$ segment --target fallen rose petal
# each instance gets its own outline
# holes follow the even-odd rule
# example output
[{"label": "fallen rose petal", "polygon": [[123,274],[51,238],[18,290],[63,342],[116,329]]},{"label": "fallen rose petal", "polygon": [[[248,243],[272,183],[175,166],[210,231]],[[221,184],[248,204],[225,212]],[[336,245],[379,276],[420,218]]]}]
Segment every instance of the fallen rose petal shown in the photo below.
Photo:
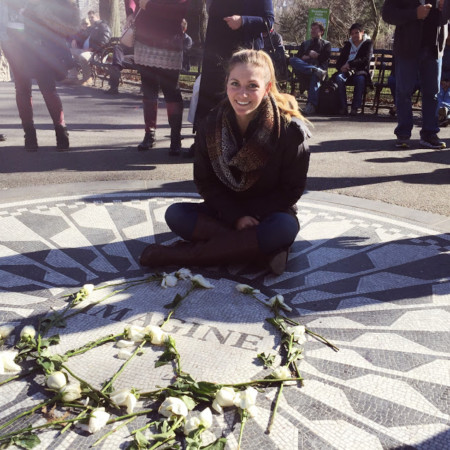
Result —
[{"label": "fallen rose petal", "polygon": [[17,357],[18,353],[17,351],[6,350],[8,351],[1,351],[0,354],[0,374],[5,374],[9,372],[17,372],[21,371],[21,367],[17,364],[16,364],[14,360]]},{"label": "fallen rose petal", "polygon": [[135,345],[135,342],[131,340],[120,340],[116,342],[116,347],[121,348],[127,348],[131,347]]},{"label": "fallen rose petal", "polygon": [[169,397],[164,400],[159,409],[158,412],[162,415],[169,418],[173,415],[182,416],[186,417],[188,414],[188,409],[186,404],[180,399],[176,397]]},{"label": "fallen rose petal", "polygon": [[105,411],[105,408],[101,407],[96,409],[91,413],[89,421],[89,432],[93,434],[94,433],[95,433],[104,427],[108,421],[110,417],[110,414]]},{"label": "fallen rose petal", "polygon": [[129,350],[122,348],[118,353],[117,355],[118,359],[124,360],[128,360],[132,355],[132,351],[131,353]]},{"label": "fallen rose petal", "polygon": [[9,337],[13,331],[14,330],[14,326],[12,325],[3,325],[1,326],[0,327],[0,339],[5,339]]},{"label": "fallen rose petal", "polygon": [[214,288],[214,286],[201,275],[199,274],[195,274],[191,279],[192,284],[195,286],[208,289]]}]

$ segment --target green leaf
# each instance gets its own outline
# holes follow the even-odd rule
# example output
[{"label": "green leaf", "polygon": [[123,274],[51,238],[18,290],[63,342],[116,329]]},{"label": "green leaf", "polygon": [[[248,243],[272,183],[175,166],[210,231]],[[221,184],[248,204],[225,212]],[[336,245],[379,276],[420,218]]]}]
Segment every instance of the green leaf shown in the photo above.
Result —
[{"label": "green leaf", "polygon": [[197,404],[197,403],[192,397],[185,395],[183,395],[179,397],[185,403],[187,407],[190,411],[194,409]]},{"label": "green leaf", "polygon": [[201,447],[202,450],[224,450],[227,442],[227,439],[223,437],[221,437],[212,443],[206,446]]},{"label": "green leaf", "polygon": [[185,297],[178,293],[177,293],[174,298],[174,299],[171,303],[164,305],[164,308],[170,309],[174,309],[175,308],[181,303],[184,298]]},{"label": "green leaf", "polygon": [[266,355],[264,352],[257,355],[257,358],[263,362],[265,368],[266,367],[272,367],[273,364],[275,359],[275,355],[270,354]]},{"label": "green leaf", "polygon": [[142,432],[138,431],[135,436],[135,439],[139,448],[147,448],[147,447],[149,444],[149,442],[145,437]]},{"label": "green leaf", "polygon": [[41,442],[37,435],[32,433],[29,433],[12,439],[12,443],[18,446],[19,447],[26,449],[31,449],[35,447],[41,443]]}]

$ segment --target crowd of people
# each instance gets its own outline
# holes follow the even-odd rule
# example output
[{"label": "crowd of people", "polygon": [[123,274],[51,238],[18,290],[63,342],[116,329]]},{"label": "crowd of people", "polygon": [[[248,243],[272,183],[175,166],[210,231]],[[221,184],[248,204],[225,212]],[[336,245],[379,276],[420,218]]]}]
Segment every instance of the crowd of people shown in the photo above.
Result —
[{"label": "crowd of people", "polygon": [[[264,49],[265,39],[282,46],[282,42],[273,31],[274,16],[272,0],[207,0],[208,22],[204,45],[199,97],[194,121],[195,141],[188,154],[194,156],[194,180],[204,201],[200,203],[177,203],[168,208],[165,219],[169,228],[183,239],[170,246],[152,244],[146,248],[140,258],[142,266],[157,267],[168,265],[209,265],[238,262],[262,262],[277,276],[285,270],[289,249],[299,231],[296,204],[305,189],[309,162],[308,125],[295,98],[278,90],[273,60]],[[6,0],[11,12],[6,36],[2,36],[2,46],[14,76],[17,105],[25,134],[25,150],[36,151],[38,146],[31,99],[32,79],[36,79],[55,127],[57,150],[69,149],[69,138],[56,82],[66,78],[74,59],[81,65],[81,84],[90,83],[92,77],[89,61],[93,53],[106,46],[112,33],[95,11],[89,11],[87,20],[80,21],[74,0]],[[134,47],[115,46],[108,93],[117,94],[121,69],[130,64],[139,71],[142,83],[144,136],[137,150],[146,151],[155,147],[159,90],[164,96],[170,129],[170,155],[182,154],[181,135],[183,104],[179,84],[180,71],[187,67],[182,51],[193,44],[186,32],[186,17],[189,0],[124,0],[128,24],[135,23]],[[442,0],[434,7],[422,5],[412,8],[394,0],[385,0],[382,18],[396,26],[394,45],[396,85],[395,90],[398,124],[395,130],[397,147],[409,146],[412,124],[411,98],[418,77],[422,91],[422,116],[421,145],[440,149],[446,145],[438,138],[439,124],[448,121],[450,92],[449,71],[442,78],[442,90],[439,94],[442,59],[447,33],[448,16]],[[350,115],[358,115],[366,84],[370,82],[369,67],[373,45],[361,24],[355,23],[349,28],[349,39],[342,48],[332,77],[339,89],[340,114],[348,114],[346,84],[355,85]],[[323,38],[325,29],[321,22],[311,24],[311,37],[300,46],[298,55],[290,60],[293,70],[306,80],[309,92],[305,114],[316,113],[320,85],[327,78],[331,44]]]}]

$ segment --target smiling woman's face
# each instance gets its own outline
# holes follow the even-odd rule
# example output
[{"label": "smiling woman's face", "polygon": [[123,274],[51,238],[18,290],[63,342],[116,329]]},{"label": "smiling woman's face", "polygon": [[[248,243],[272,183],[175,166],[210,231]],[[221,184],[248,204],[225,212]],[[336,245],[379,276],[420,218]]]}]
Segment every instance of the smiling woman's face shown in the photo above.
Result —
[{"label": "smiling woman's face", "polygon": [[241,63],[236,65],[230,72],[227,83],[227,95],[230,103],[236,115],[239,124],[247,124],[255,117],[258,108],[269,89],[268,83],[263,69],[259,67],[248,64]]}]

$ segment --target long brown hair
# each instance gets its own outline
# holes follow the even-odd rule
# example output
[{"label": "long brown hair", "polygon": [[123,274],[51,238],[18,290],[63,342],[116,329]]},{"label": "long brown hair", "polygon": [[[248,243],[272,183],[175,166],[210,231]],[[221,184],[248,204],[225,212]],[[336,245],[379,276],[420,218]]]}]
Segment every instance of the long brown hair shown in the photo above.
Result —
[{"label": "long brown hair", "polygon": [[266,83],[270,85],[269,93],[274,97],[277,104],[282,113],[289,119],[292,117],[297,117],[307,122],[300,112],[297,100],[291,94],[282,93],[278,90],[275,72],[272,60],[268,54],[262,50],[243,49],[234,53],[228,63],[227,72],[227,80],[230,73],[237,64],[246,64],[263,69]]}]

